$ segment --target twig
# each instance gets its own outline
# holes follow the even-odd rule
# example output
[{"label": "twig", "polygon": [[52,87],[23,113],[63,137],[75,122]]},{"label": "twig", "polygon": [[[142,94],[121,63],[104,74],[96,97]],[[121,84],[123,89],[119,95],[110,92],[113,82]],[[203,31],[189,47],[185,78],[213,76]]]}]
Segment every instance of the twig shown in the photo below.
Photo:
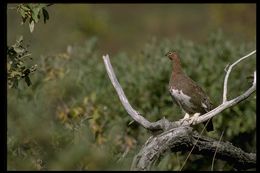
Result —
[{"label": "twig", "polygon": [[217,145],[216,148],[216,152],[215,150],[212,162],[211,171],[213,171],[214,163],[217,151],[217,150],[219,146],[219,144],[222,139],[224,132],[224,130],[223,130]]},{"label": "twig", "polygon": [[124,92],[115,75],[114,71],[110,62],[109,57],[108,55],[104,55],[103,58],[107,73],[116,91],[119,98],[125,109],[128,113],[134,120],[140,124],[145,128],[151,130],[167,130],[171,128],[176,127],[181,125],[180,122],[170,122],[166,119],[164,118],[156,122],[151,123],[142,116],[141,115],[139,112],[134,109],[133,108],[130,104],[124,93]]},{"label": "twig", "polygon": [[187,161],[195,147],[195,146],[199,140],[207,126],[210,120],[208,120],[206,124],[205,123],[204,127],[200,133],[199,137],[198,138],[190,151],[183,164],[180,170],[181,171],[184,167]]},{"label": "twig", "polygon": [[122,155],[117,161],[117,162],[121,162],[129,152],[130,150],[130,148],[128,146]]},{"label": "twig", "polygon": [[233,67],[234,66],[243,60],[252,55],[257,52],[256,51],[255,49],[254,51],[253,51],[245,56],[241,58],[229,66],[230,67],[226,66],[225,70],[226,72],[226,68],[228,67],[224,81],[223,92],[223,102],[221,103],[225,103],[227,100],[227,84],[230,73]]},{"label": "twig", "polygon": [[121,102],[128,113],[134,120],[146,128],[148,128],[151,126],[151,122],[150,122],[140,115],[137,111],[133,109],[125,95],[123,90],[118,81],[115,75],[109,59],[109,57],[108,55],[104,55],[103,58],[107,72],[111,81],[113,85],[116,90]]},{"label": "twig", "polygon": [[224,69],[225,72],[227,72],[227,67],[228,69],[229,65],[228,63]]},{"label": "twig", "polygon": [[[231,100],[227,101],[226,101],[214,109],[209,112],[208,112],[205,114],[200,116],[194,124],[195,125],[206,121],[211,118],[212,118],[224,110],[233,106],[244,100],[249,97],[249,96],[255,92],[256,88],[256,81],[248,90],[241,95]],[[256,80],[256,75],[255,73],[254,80],[255,82]]]}]

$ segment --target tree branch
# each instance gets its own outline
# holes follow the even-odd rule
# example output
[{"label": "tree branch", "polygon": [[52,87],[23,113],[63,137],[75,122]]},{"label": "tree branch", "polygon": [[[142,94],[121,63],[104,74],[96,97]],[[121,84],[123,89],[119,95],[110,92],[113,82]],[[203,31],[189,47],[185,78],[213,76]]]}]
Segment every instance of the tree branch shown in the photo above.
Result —
[{"label": "tree branch", "polygon": [[[150,169],[154,162],[166,151],[170,149],[173,151],[189,151],[195,144],[197,139],[198,141],[192,153],[210,156],[216,154],[216,158],[224,160],[231,164],[234,164],[234,167],[238,169],[248,169],[256,166],[256,154],[252,153],[247,153],[228,142],[220,142],[217,152],[216,152],[216,148],[218,141],[205,137],[197,137],[199,136],[196,132],[192,132],[191,121],[186,121],[182,122],[180,121],[171,122],[164,118],[156,122],[151,122],[147,120],[131,106],[122,89],[115,75],[108,56],[106,54],[103,58],[106,69],[110,79],[118,95],[121,102],[128,113],[133,119],[145,128],[149,130],[163,130],[164,132],[156,136],[150,137],[144,145],[140,152],[136,156],[132,164],[132,170],[146,170]],[[228,77],[233,67],[243,60],[256,52],[255,50],[249,54],[241,58],[228,67],[224,82],[223,97],[223,103],[214,109],[198,118],[194,125],[204,122],[220,113],[224,110],[235,105],[249,97],[256,89],[256,70],[254,73],[254,80],[251,87],[241,95],[231,100],[227,101],[226,97]]]},{"label": "tree branch", "polygon": [[243,60],[247,58],[257,52],[256,51],[255,49],[254,51],[253,51],[245,56],[241,58],[228,67],[228,69],[226,73],[225,79],[224,79],[223,94],[223,102],[224,104],[227,100],[227,85],[229,76],[231,71],[233,67]]},{"label": "tree branch", "polygon": [[[225,103],[223,103],[214,109],[199,117],[198,118],[194,125],[204,122],[213,117],[217,115],[224,110],[235,105],[249,97],[256,89],[256,84],[253,84],[245,93],[229,101],[225,101]],[[254,80],[256,80],[256,76],[255,74]]]},{"label": "tree branch", "polygon": [[213,157],[218,145],[218,149],[216,153],[216,158],[226,161],[235,168],[239,170],[243,170],[256,167],[256,154],[252,153],[247,153],[240,149],[234,146],[229,142],[220,142],[204,136],[199,136],[198,132],[193,132],[191,127],[178,127],[165,132],[159,135],[150,137],[144,145],[140,151],[135,157],[132,163],[131,170],[150,170],[151,168],[161,156],[163,156],[165,152],[170,151],[174,152],[179,151],[184,151],[188,152],[195,145],[193,152],[193,154],[203,155],[207,157]]},{"label": "tree branch", "polygon": [[165,130],[170,128],[173,127],[179,126],[178,122],[176,123],[171,123],[166,119],[164,118],[156,122],[151,123],[142,116],[141,115],[139,112],[134,109],[133,108],[130,104],[124,93],[124,92],[115,75],[114,71],[111,65],[110,60],[108,55],[104,55],[103,58],[106,69],[110,79],[118,95],[121,102],[128,113],[134,120],[140,124],[145,128],[151,130]]},{"label": "tree branch", "polygon": [[256,50],[254,50],[254,51],[243,57],[238,60],[229,66],[224,80],[223,95],[223,100],[222,104],[217,107],[209,112],[208,112],[205,114],[200,116],[195,123],[192,123],[195,125],[206,121],[211,118],[212,118],[224,110],[235,105],[249,97],[256,89],[256,70],[254,73],[254,80],[251,87],[241,95],[231,100],[227,101],[227,85],[229,76],[231,71],[233,67],[243,60],[256,53]]},{"label": "tree branch", "polygon": [[254,81],[252,85],[246,92],[239,96],[229,101],[226,101],[226,96],[228,77],[233,67],[240,62],[246,58],[256,53],[256,50],[241,58],[229,66],[228,70],[226,74],[224,82],[223,99],[223,103],[214,109],[210,111],[205,114],[199,116],[196,122],[188,121],[180,121],[171,122],[164,118],[156,122],[151,122],[146,119],[137,111],[131,106],[128,100],[125,95],[123,90],[118,81],[115,75],[111,64],[108,55],[103,56],[103,58],[107,72],[112,83],[119,97],[121,102],[128,113],[134,120],[140,124],[145,128],[149,130],[163,130],[165,131],[169,129],[181,126],[187,126],[191,125],[192,122],[194,126],[195,125],[204,122],[211,118],[212,118],[217,115],[224,110],[235,105],[249,97],[256,89],[256,72],[254,72]]},{"label": "tree branch", "polygon": [[151,126],[151,122],[150,122],[140,115],[140,113],[133,109],[125,95],[123,90],[117,79],[115,75],[109,59],[109,57],[108,55],[104,55],[103,58],[107,72],[112,83],[114,87],[115,88],[121,102],[128,113],[134,120],[146,128],[148,128]]}]

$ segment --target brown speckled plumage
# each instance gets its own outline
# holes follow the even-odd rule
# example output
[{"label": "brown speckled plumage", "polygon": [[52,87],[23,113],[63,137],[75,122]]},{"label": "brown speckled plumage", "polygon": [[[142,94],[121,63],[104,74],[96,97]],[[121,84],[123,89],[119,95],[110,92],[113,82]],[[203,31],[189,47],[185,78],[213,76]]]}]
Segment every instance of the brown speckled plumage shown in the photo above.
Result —
[{"label": "brown speckled plumage", "polygon": [[[201,113],[201,115],[213,109],[213,105],[210,99],[201,87],[198,85],[189,77],[182,71],[181,64],[179,56],[176,52],[169,52],[165,55],[171,60],[172,64],[172,73],[170,79],[169,86],[169,90],[173,99],[177,102],[177,103],[186,113],[190,114]],[[213,126],[212,121],[211,119],[206,128],[207,131],[213,131]]]}]

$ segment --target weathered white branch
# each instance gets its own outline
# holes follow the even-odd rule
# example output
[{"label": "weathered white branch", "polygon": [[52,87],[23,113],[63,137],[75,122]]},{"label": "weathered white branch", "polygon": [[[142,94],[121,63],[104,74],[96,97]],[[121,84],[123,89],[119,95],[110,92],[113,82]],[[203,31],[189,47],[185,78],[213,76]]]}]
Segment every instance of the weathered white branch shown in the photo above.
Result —
[{"label": "weathered white branch", "polygon": [[223,103],[227,101],[227,85],[229,76],[231,71],[233,67],[243,60],[247,58],[257,52],[256,51],[255,49],[254,51],[253,51],[245,56],[241,58],[229,66],[228,66],[225,68],[225,72],[227,67],[228,67],[228,69],[226,73],[225,79],[224,79],[223,94]]},{"label": "weathered white branch", "polygon": [[[256,85],[254,84],[253,83],[252,87],[251,87],[243,94],[229,101],[226,101],[214,109],[207,113],[199,117],[198,118],[196,122],[195,124],[194,122],[194,125],[197,124],[204,122],[211,118],[215,116],[224,110],[235,105],[243,100],[244,100],[250,96],[256,89]],[[256,79],[256,76],[255,77]]]},{"label": "weathered white branch", "polygon": [[137,111],[133,109],[125,95],[123,90],[118,81],[115,75],[109,59],[109,57],[108,55],[104,55],[103,58],[107,72],[112,83],[119,97],[121,102],[128,113],[135,121],[139,123],[146,128],[150,127],[151,126],[151,122],[150,122],[140,115]]},{"label": "weathered white branch", "polygon": [[[191,124],[191,121],[186,121],[182,122],[180,121],[170,122],[166,119],[164,118],[156,122],[150,122],[138,113],[130,104],[124,93],[124,92],[117,79],[115,75],[109,59],[109,55],[104,55],[103,58],[106,69],[110,79],[124,107],[130,116],[137,122],[147,129],[152,130],[165,130],[163,131],[170,129],[174,127],[189,125]],[[196,122],[193,122],[193,125],[195,125],[206,121],[211,118],[212,118],[224,110],[235,105],[245,99],[249,97],[256,89],[256,72],[254,72],[254,79],[253,84],[246,92],[239,96],[231,100],[227,101],[226,98],[227,87],[228,77],[233,67],[237,64],[243,60],[256,52],[257,51],[254,51],[249,54],[241,58],[229,66],[228,70],[226,74],[224,82],[223,99],[223,103],[214,109],[207,113],[203,115],[199,116]]]},{"label": "weathered white branch", "polygon": [[182,125],[177,121],[175,122],[169,122],[167,119],[163,118],[160,120],[156,122],[152,122],[152,123],[147,120],[131,106],[128,100],[125,95],[123,90],[118,81],[113,70],[113,68],[111,65],[110,60],[108,55],[104,55],[103,58],[106,69],[106,70],[113,85],[118,95],[121,102],[128,113],[134,120],[140,124],[145,128],[151,130],[165,130]]},{"label": "weathered white branch", "polygon": [[193,123],[194,125],[197,124],[204,122],[211,118],[215,116],[224,110],[235,105],[243,100],[244,100],[250,96],[256,89],[256,70],[254,73],[254,78],[252,86],[245,92],[241,95],[231,100],[227,101],[227,96],[226,98],[227,92],[227,88],[228,78],[233,67],[243,60],[252,55],[256,52],[256,50],[241,58],[229,66],[228,70],[226,74],[224,82],[223,95],[223,100],[222,104],[217,107],[209,112],[208,112],[205,114],[200,116],[195,123]]},{"label": "weathered white branch", "polygon": [[[156,122],[150,122],[140,115],[137,111],[133,109],[125,95],[122,88],[119,83],[115,75],[109,59],[109,55],[105,55],[103,58],[106,69],[110,79],[124,107],[130,116],[137,122],[147,129],[152,130],[161,130],[166,131],[159,135],[150,137],[139,153],[135,158],[132,165],[132,170],[148,170],[157,159],[162,154],[169,149],[176,149],[179,151],[181,146],[185,148],[184,150],[189,150],[194,144],[194,137],[200,139],[198,144],[195,144],[197,148],[193,151],[198,154],[203,154],[208,155],[208,153],[214,153],[215,149],[213,145],[215,142],[211,139],[207,139],[204,137],[198,137],[192,131],[190,126],[191,122],[184,121],[183,125],[180,121],[170,122],[164,118]],[[255,167],[256,163],[256,155],[253,153],[245,153],[240,149],[233,146],[227,142],[226,143],[222,142],[222,144],[217,153],[216,157],[236,165],[234,166],[240,169],[245,169]],[[235,105],[247,98],[256,90],[256,70],[254,73],[254,78],[252,86],[243,94],[231,100],[227,101],[226,97],[228,77],[233,67],[241,61],[257,51],[253,51],[253,52],[240,59],[231,65],[228,70],[225,77],[223,95],[223,103],[214,109],[209,112],[205,114],[200,116],[195,123],[196,124],[204,122],[222,112],[223,110]]]},{"label": "weathered white branch", "polygon": [[[158,135],[150,137],[143,146],[137,155],[135,156],[131,166],[131,170],[140,170],[144,171],[147,170],[151,170],[152,167],[156,162],[161,157],[168,151],[190,151],[192,147],[194,147],[193,154],[203,155],[208,157],[212,157],[216,153],[216,158],[227,162],[235,168],[239,170],[244,170],[256,167],[256,153],[248,153],[239,148],[234,146],[229,142],[220,142],[215,140],[208,137],[202,136],[195,131],[193,131],[191,127],[185,127],[181,126],[181,127],[171,129]],[[218,150],[216,151],[216,146],[218,146]]]}]

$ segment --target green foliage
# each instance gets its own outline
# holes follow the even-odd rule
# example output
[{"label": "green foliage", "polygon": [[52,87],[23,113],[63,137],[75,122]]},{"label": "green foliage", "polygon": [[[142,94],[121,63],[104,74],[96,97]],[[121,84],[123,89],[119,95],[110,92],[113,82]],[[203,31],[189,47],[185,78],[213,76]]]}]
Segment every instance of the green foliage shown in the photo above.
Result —
[{"label": "green foliage", "polygon": [[41,15],[42,14],[44,22],[45,24],[48,19],[49,21],[49,15],[47,10],[46,9],[47,6],[50,6],[47,4],[18,4],[16,8],[17,12],[21,15],[22,19],[22,24],[24,24],[28,18],[29,22],[29,26],[30,32],[33,32],[35,24],[39,22]]},{"label": "green foliage", "polygon": [[[23,42],[23,36],[21,36],[17,39],[15,44],[11,46],[7,46],[7,61],[8,61],[7,65],[8,83],[8,87],[11,88],[18,88],[18,84],[19,80],[23,78],[27,85],[28,86],[32,85],[31,84],[31,80],[29,76],[30,74],[36,70],[37,65],[36,65],[29,67],[28,62],[26,61],[29,57],[32,60],[31,54],[28,51]],[[50,5],[38,4],[20,4],[15,7],[17,11],[21,15],[22,19],[22,24],[24,24],[28,18],[29,22],[29,27],[31,32],[33,32],[34,28],[34,24],[39,22],[41,11],[42,13],[45,24],[47,19],[49,19],[49,15],[46,9],[46,7]]]},{"label": "green foliage", "polygon": [[21,35],[20,38],[16,40],[16,42],[14,45],[10,46],[7,47],[7,67],[8,83],[8,87],[11,88],[17,88],[19,80],[24,79],[24,80],[29,87],[31,85],[31,81],[29,75],[36,70],[37,65],[27,67],[28,65],[26,63],[28,59],[32,59],[31,55],[28,51],[26,47],[24,47],[23,42],[23,38]]},{"label": "green foliage", "polygon": [[[101,53],[97,46],[97,38],[88,39],[82,46],[69,46],[66,52],[51,56],[43,56],[37,61],[39,73],[32,76],[34,83],[31,88],[26,88],[22,91],[16,90],[8,90],[8,170],[129,170],[134,156],[150,135],[146,130],[135,123],[130,123],[132,120],[124,109],[107,75],[102,59],[102,55],[110,52]],[[150,121],[156,121],[164,116],[172,121],[182,118],[180,109],[173,103],[167,90],[171,69],[170,61],[163,55],[170,50],[177,50],[180,54],[184,70],[187,74],[204,88],[217,106],[222,100],[222,89],[226,65],[234,61],[255,49],[255,42],[245,43],[235,43],[226,39],[222,32],[215,32],[208,37],[208,41],[202,44],[196,44],[191,41],[180,38],[171,41],[166,39],[160,40],[153,38],[143,47],[141,52],[136,52],[132,55],[121,52],[115,55],[110,55],[111,62],[120,83],[133,107],[139,111]],[[255,132],[256,106],[255,97],[251,96],[247,100],[232,108],[226,110],[214,119],[215,131],[207,135],[219,139],[221,132],[225,130],[223,140],[231,142],[249,152],[255,152],[256,145],[255,140]],[[255,56],[252,56],[237,66],[231,74],[228,89],[228,99],[235,97],[247,89],[251,84],[247,79],[255,69]],[[169,154],[161,160],[160,164],[155,166],[154,170],[178,170],[188,154],[180,153]],[[210,170],[212,158],[200,157],[192,154],[183,170]],[[214,170],[228,170],[233,169],[223,163],[215,160]],[[247,139],[243,140],[246,132]]]}]

